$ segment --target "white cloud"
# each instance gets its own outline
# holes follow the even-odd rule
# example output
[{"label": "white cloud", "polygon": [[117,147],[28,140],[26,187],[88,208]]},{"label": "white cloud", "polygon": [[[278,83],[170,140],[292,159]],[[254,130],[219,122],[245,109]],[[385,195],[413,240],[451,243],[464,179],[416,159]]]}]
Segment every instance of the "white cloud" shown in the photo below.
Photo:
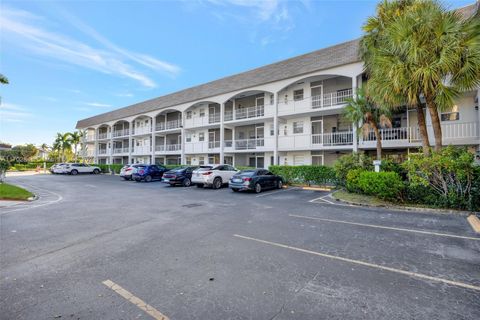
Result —
[{"label": "white cloud", "polygon": [[156,87],[155,82],[148,76],[138,70],[131,63],[135,63],[156,71],[160,71],[171,76],[177,75],[180,71],[179,67],[143,54],[128,51],[115,45],[91,28],[75,18],[71,19],[76,27],[102,44],[104,48],[96,48],[72,38],[59,33],[49,31],[35,24],[42,19],[26,11],[9,8],[4,6],[0,15],[0,24],[2,31],[2,38],[11,41],[14,45],[18,45],[26,48],[32,52],[79,66],[95,70],[103,73],[126,77],[138,81],[144,86],[150,88]]},{"label": "white cloud", "polygon": [[0,106],[0,119],[1,121],[10,122],[25,122],[29,118],[33,116],[33,114],[23,107],[16,104],[8,103],[1,103]]},{"label": "white cloud", "polygon": [[115,94],[115,96],[122,97],[126,97],[131,98],[129,97],[134,97],[134,94],[130,93],[119,93]]},{"label": "white cloud", "polygon": [[107,104],[96,102],[89,102],[85,104],[89,106],[98,107],[107,108],[113,106],[109,104]]}]

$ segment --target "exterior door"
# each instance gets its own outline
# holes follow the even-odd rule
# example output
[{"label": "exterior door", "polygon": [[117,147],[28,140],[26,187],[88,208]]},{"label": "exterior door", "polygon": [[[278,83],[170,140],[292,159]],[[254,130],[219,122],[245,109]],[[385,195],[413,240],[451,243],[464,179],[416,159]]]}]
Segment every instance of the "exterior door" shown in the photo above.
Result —
[{"label": "exterior door", "polygon": [[264,97],[258,97],[255,99],[256,103],[256,115],[257,117],[265,115],[264,114]]},{"label": "exterior door", "polygon": [[255,138],[257,139],[256,142],[256,146],[264,146],[264,127],[262,126],[260,127],[256,127],[255,130]]},{"label": "exterior door", "polygon": [[315,108],[323,107],[323,85],[317,85],[313,87],[311,87],[311,91],[312,107]]},{"label": "exterior door", "polygon": [[323,130],[323,120],[314,120],[316,121],[312,121],[312,131],[311,129],[312,135],[312,144],[323,144],[323,134],[322,136]]}]

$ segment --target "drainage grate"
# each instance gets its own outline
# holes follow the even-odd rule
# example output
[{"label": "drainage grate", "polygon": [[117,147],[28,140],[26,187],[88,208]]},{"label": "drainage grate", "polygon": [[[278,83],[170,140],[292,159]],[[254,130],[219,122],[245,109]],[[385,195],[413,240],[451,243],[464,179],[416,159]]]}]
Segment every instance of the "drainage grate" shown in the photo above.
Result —
[{"label": "drainage grate", "polygon": [[202,204],[196,203],[191,203],[193,204],[188,204],[182,205],[182,207],[191,208],[202,206]]}]

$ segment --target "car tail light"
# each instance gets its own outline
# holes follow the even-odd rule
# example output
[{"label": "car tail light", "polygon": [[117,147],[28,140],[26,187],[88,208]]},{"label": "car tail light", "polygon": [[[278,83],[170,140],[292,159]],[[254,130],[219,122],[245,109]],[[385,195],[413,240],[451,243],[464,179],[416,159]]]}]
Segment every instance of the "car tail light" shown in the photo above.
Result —
[{"label": "car tail light", "polygon": [[145,171],[143,170],[139,170],[139,174],[141,174],[141,175],[145,173]]},{"label": "car tail light", "polygon": [[128,168],[124,171],[131,171],[132,169],[133,168]]},{"label": "car tail light", "polygon": [[244,179],[243,177],[243,181],[250,181],[253,179],[249,177],[245,177]]},{"label": "car tail light", "polygon": [[208,172],[204,172],[203,175],[209,175],[213,173],[210,171],[206,171]]}]

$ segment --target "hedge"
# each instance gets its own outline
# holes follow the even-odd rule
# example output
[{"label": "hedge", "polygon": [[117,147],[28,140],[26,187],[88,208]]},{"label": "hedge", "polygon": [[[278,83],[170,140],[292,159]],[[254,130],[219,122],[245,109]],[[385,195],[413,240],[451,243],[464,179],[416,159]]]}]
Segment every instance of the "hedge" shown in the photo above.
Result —
[{"label": "hedge", "polygon": [[334,169],[330,167],[318,165],[288,166],[275,165],[268,167],[270,171],[275,174],[283,177],[284,181],[289,184],[296,183],[300,184],[329,185],[335,185],[337,182]]},{"label": "hedge", "polygon": [[400,176],[395,172],[376,172],[364,171],[359,174],[357,182],[359,189],[364,193],[368,195],[372,195],[376,196],[381,199],[392,200],[401,199],[402,195],[405,185],[402,180]]},{"label": "hedge", "polygon": [[[29,162],[27,163],[18,163],[12,164],[12,166],[8,169],[10,170],[17,171],[21,171],[34,170],[38,167],[40,167],[40,169],[43,169],[43,166],[44,162]],[[54,163],[55,162],[46,162],[46,167],[47,169],[51,167]]]}]

